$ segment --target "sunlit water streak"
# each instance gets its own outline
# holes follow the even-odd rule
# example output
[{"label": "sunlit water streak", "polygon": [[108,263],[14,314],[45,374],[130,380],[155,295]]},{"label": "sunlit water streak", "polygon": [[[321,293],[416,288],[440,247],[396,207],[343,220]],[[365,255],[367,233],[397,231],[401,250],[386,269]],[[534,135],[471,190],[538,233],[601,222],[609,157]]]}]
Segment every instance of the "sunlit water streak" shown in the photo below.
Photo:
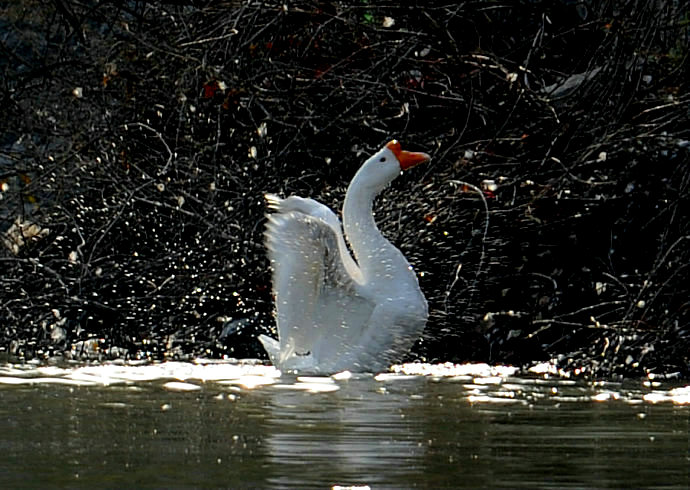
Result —
[{"label": "sunlit water streak", "polygon": [[[595,382],[584,384],[568,377],[556,376],[541,366],[527,372],[532,376],[520,376],[517,368],[509,366],[491,366],[487,364],[438,364],[412,363],[392,366],[390,372],[375,374],[353,374],[347,371],[330,376],[282,376],[279,370],[252,360],[244,362],[199,360],[192,362],[133,363],[120,362],[64,367],[27,364],[7,364],[0,366],[0,385],[42,385],[55,384],[77,386],[103,386],[151,383],[172,391],[193,391],[212,386],[219,388],[225,385],[247,390],[263,387],[270,387],[275,390],[296,390],[314,393],[336,391],[351,379],[373,378],[383,391],[389,385],[421,377],[460,384],[459,392],[472,403],[527,403],[548,401],[561,402],[600,402],[620,400],[630,403],[648,402],[653,403],[668,402],[680,405],[690,405],[690,385],[661,389],[662,383],[643,379],[635,390],[628,386],[622,391],[620,383]],[[545,384],[549,389],[538,389]]]},{"label": "sunlit water streak", "polygon": [[641,487],[687,488],[690,453],[688,434],[690,411],[690,387],[678,380],[673,385],[650,378],[620,382],[587,382],[543,365],[524,373],[513,367],[482,364],[402,364],[378,374],[339,373],[332,376],[283,375],[272,367],[254,361],[230,362],[199,359],[195,362],[68,364],[62,365],[0,364],[0,447],[5,450],[0,462],[0,488],[123,486],[136,482],[137,487],[319,488],[435,488],[454,487],[552,488]]}]

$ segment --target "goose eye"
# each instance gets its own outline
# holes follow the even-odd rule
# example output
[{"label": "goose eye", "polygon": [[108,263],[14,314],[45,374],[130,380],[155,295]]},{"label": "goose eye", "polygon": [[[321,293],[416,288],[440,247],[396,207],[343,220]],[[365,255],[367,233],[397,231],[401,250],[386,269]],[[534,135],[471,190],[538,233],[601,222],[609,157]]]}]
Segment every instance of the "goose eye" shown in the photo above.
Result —
[{"label": "goose eye", "polygon": [[388,159],[385,157],[381,157],[379,161],[382,162],[384,162]]}]

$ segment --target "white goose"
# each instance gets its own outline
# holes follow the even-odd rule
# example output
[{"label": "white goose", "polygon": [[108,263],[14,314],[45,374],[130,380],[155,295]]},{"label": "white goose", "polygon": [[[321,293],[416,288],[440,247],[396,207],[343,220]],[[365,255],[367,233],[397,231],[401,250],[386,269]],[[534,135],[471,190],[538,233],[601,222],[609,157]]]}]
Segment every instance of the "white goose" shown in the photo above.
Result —
[{"label": "white goose", "polygon": [[385,369],[407,352],[422,333],[428,316],[428,307],[414,272],[402,253],[383,236],[376,226],[372,208],[375,196],[404,170],[430,159],[427,154],[402,151],[400,143],[393,140],[365,162],[354,177],[347,190],[343,210],[343,227],[354,256],[348,251],[339,219],[328,207],[314,200],[294,196],[284,199],[267,193],[268,207],[276,212],[268,216],[266,242],[273,271],[273,292],[275,296],[279,341],[263,334],[259,337],[273,364],[282,371],[332,373],[345,370],[377,372]]}]

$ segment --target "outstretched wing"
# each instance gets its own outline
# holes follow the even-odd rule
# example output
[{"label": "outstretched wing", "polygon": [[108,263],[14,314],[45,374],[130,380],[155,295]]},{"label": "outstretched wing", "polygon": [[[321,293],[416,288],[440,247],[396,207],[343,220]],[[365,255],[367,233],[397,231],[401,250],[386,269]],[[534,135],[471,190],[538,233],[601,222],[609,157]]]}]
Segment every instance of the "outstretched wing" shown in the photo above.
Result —
[{"label": "outstretched wing", "polygon": [[269,215],[266,233],[266,242],[273,271],[273,291],[275,295],[279,341],[265,337],[261,338],[274,364],[283,369],[304,369],[343,354],[359,339],[376,305],[361,294],[357,276],[359,271],[345,247],[337,218],[328,208],[310,199],[290,198],[283,201],[274,196],[267,196],[270,205],[279,212]]}]

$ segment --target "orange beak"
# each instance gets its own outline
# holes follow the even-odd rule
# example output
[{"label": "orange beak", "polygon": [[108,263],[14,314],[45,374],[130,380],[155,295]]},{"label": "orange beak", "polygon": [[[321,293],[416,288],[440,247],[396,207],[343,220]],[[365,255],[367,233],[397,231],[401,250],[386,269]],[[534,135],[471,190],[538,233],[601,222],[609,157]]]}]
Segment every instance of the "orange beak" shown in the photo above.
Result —
[{"label": "orange beak", "polygon": [[402,151],[400,143],[396,140],[392,140],[385,146],[390,150],[391,150],[398,160],[403,171],[412,167],[430,160],[430,156],[425,153],[417,152]]}]

